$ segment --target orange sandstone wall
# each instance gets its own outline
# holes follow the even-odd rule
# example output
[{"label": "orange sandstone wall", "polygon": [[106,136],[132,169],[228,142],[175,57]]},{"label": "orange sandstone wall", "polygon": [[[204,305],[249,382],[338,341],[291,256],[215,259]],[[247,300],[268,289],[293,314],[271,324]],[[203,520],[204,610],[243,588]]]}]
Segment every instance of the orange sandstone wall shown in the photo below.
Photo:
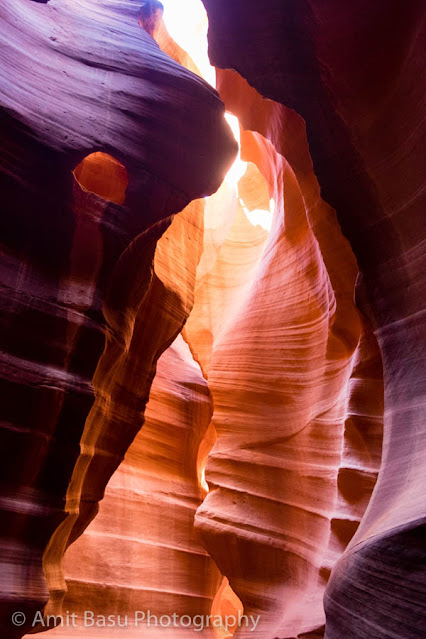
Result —
[{"label": "orange sandstone wall", "polygon": [[[341,233],[334,211],[321,199],[309,156],[303,121],[294,113],[275,103],[266,102],[236,74],[219,73],[219,89],[228,109],[236,113],[246,131],[242,137],[242,157],[255,163],[266,178],[275,206],[272,228],[261,260],[221,335],[214,344],[208,376],[214,406],[213,421],[218,437],[207,464],[206,478],[211,490],[197,513],[196,523],[206,546],[244,605],[245,612],[262,616],[256,635],[260,637],[291,637],[323,627],[322,597],[326,578],[324,569],[332,540],[331,522],[336,518],[339,498],[338,482],[343,448],[350,378],[362,328],[353,297],[357,266],[349,245]],[[197,310],[197,302],[185,330],[188,335]],[[240,629],[235,636],[250,636],[250,630]]]},{"label": "orange sandstone wall", "polygon": [[209,15],[209,52],[215,66],[235,69],[265,97],[292,108],[305,119],[311,157],[323,199],[335,208],[344,235],[349,239],[360,269],[356,292],[357,304],[372,326],[382,355],[384,382],[384,426],[383,459],[373,497],[354,538],[333,571],[325,599],[327,618],[326,639],[385,637],[422,638],[426,633],[425,594],[425,504],[423,494],[426,470],[424,420],[425,341],[424,316],[425,303],[424,248],[425,235],[423,174],[425,139],[424,114],[424,50],[425,32],[424,3],[418,0],[399,2],[357,0],[351,3],[323,2],[316,0],[268,0],[261,5],[253,0],[232,2],[203,0]]}]

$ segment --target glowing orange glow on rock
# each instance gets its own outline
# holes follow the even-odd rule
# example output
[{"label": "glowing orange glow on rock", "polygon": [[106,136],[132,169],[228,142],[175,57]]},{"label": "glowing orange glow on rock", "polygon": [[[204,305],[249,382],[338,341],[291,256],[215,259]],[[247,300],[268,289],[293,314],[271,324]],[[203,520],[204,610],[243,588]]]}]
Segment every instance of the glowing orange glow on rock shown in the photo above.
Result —
[{"label": "glowing orange glow on rock", "polygon": [[[219,590],[217,593],[212,605],[212,609],[211,613],[213,617],[217,615],[222,617],[224,621],[224,626],[220,628],[216,627],[215,630],[217,637],[221,639],[228,639],[233,636],[237,629],[239,616],[243,615],[243,604],[230,586],[228,579],[224,577]],[[227,617],[229,619],[234,618],[236,621],[234,625],[229,627],[225,625]]]},{"label": "glowing orange glow on rock", "polygon": [[73,173],[81,188],[94,194],[106,200],[119,204],[123,204],[125,200],[125,195],[128,183],[127,171],[124,165],[110,155],[102,152],[94,152],[83,159],[74,170]]}]

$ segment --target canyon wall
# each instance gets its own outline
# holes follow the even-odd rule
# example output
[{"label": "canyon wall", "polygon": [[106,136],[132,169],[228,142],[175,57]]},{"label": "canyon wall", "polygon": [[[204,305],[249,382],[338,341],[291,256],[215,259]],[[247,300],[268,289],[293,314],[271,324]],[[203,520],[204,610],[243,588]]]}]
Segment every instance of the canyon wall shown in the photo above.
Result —
[{"label": "canyon wall", "polygon": [[[380,462],[383,401],[381,357],[369,323],[360,317],[353,300],[357,265],[349,244],[340,231],[335,212],[321,198],[309,155],[303,120],[293,112],[272,101],[266,102],[235,73],[219,73],[218,86],[228,109],[238,111],[243,128],[240,151],[248,164],[236,187],[224,182],[218,192],[204,202],[204,247],[196,269],[193,308],[180,337],[161,357],[146,412],[146,422],[108,486],[98,517],[66,554],[64,572],[69,586],[62,609],[82,612],[87,607],[100,615],[131,615],[134,609],[171,617],[174,611],[192,617],[228,610],[261,619],[254,630],[257,637],[323,636],[323,595],[331,570],[355,532],[369,500]],[[174,388],[191,384],[189,371],[181,368],[174,351],[179,343],[197,370],[198,383],[208,394],[208,411],[200,424],[194,397],[180,390],[185,410],[176,405]],[[185,460],[186,476],[183,493],[192,497],[183,526],[176,501],[177,484],[172,469],[177,453]],[[193,629],[135,626],[129,621],[128,636],[189,636]],[[268,209],[274,201],[271,232],[250,223],[246,212]],[[65,637],[78,630],[57,628],[51,636]],[[233,591],[220,587],[220,572],[228,578]],[[249,626],[236,629],[235,636],[253,636]],[[205,459],[208,496],[201,489]],[[202,634],[210,637],[213,628],[203,628]],[[96,628],[84,631],[98,636]],[[207,557],[201,541],[215,562]],[[203,588],[196,578],[202,573]],[[187,554],[181,559],[182,543]],[[200,573],[199,558],[205,563]],[[94,549],[101,544],[101,556]]]},{"label": "canyon wall", "polygon": [[[2,328],[1,521],[2,553],[0,609],[4,631],[8,636],[23,636],[26,627],[12,628],[11,613],[20,609],[29,618],[47,602],[48,592],[42,566],[44,554],[45,574],[53,601],[62,597],[64,587],[60,564],[65,547],[79,535],[92,517],[109,479],[141,425],[157,359],[179,332],[192,304],[194,274],[202,243],[202,202],[194,202],[174,224],[171,216],[195,199],[217,190],[235,153],[236,144],[223,117],[224,107],[213,89],[164,54],[139,24],[139,8],[132,2],[82,0],[41,4],[24,0],[5,1],[0,8],[2,36],[1,98],[2,288]],[[87,156],[99,169],[81,166]]]},{"label": "canyon wall", "polygon": [[[362,325],[353,297],[357,265],[347,239],[343,237],[334,211],[322,200],[312,168],[303,120],[294,112],[273,101],[266,101],[235,72],[218,72],[218,89],[228,109],[239,116],[242,128],[242,157],[255,163],[265,177],[275,205],[274,218],[265,251],[247,289],[226,321],[226,328],[214,343],[208,377],[214,405],[213,423],[219,436],[208,461],[206,476],[211,490],[197,513],[196,524],[210,553],[243,603],[245,612],[262,617],[255,636],[268,637],[321,636],[324,623],[322,600],[330,570],[354,532],[373,488],[381,442],[380,429],[383,403],[379,354],[367,322]],[[352,429],[367,446],[358,450],[346,431],[350,428],[350,400],[357,377],[357,366],[370,358],[378,359],[378,386],[373,384],[369,397],[380,422],[354,419]],[[184,329],[188,337],[197,309],[197,292],[194,308]],[[360,381],[359,394],[368,394],[369,379]],[[349,472],[353,493],[345,491],[345,480]],[[241,628],[235,636],[250,636],[250,630]]]},{"label": "canyon wall", "polygon": [[336,564],[325,597],[328,639],[347,637],[423,637],[426,629],[425,606],[425,505],[422,487],[425,483],[424,388],[424,358],[425,242],[423,176],[425,137],[423,108],[425,19],[423,3],[415,0],[405,3],[380,1],[373,4],[360,0],[351,3],[268,0],[261,7],[253,0],[232,2],[204,0],[209,16],[209,53],[215,66],[235,69],[265,97],[294,109],[304,118],[313,165],[324,198],[336,211],[343,232],[351,244],[360,269],[356,293],[357,304],[372,325],[383,359],[385,414],[383,456],[377,486],[359,528],[341,560]]},{"label": "canyon wall", "polygon": [[[421,107],[424,26],[421,0],[340,3],[315,0],[233,0],[203,0],[209,19],[209,54],[217,70],[217,92],[202,79],[200,69],[166,31],[159,1],[105,0],[5,0],[0,8],[3,65],[0,78],[2,232],[2,438],[0,625],[2,635],[16,639],[49,629],[50,637],[188,637],[282,639],[422,639],[425,635],[425,458],[422,403],[424,395],[424,225],[422,221],[422,162],[424,143]],[[130,619],[126,627],[82,627],[84,611]],[[134,611],[189,620],[189,624],[135,624]],[[228,174],[238,148],[224,117],[225,109],[239,118],[240,153]],[[258,622],[227,625],[225,618],[243,613]],[[57,625],[68,610],[79,616],[77,626]],[[219,624],[197,627],[195,620],[218,614]],[[13,626],[10,618],[17,609],[26,615],[26,623]],[[45,616],[32,627],[36,610]]]}]

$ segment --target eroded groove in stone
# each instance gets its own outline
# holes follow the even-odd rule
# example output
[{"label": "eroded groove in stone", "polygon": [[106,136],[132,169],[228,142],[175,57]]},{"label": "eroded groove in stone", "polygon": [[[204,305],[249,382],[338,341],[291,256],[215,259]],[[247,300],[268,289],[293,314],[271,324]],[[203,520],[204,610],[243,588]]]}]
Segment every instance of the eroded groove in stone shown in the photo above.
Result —
[{"label": "eroded groove in stone", "polygon": [[[229,308],[223,329],[212,349],[209,378],[214,404],[213,422],[219,435],[208,462],[206,477],[212,490],[199,510],[196,521],[207,547],[243,602],[245,612],[261,613],[259,637],[292,636],[316,631],[324,622],[322,599],[329,572],[330,552],[334,563],[355,530],[351,522],[362,516],[375,482],[381,442],[380,423],[382,407],[380,392],[381,369],[378,357],[377,388],[373,386],[371,402],[377,400],[377,425],[364,424],[366,438],[377,436],[374,464],[370,462],[370,445],[359,452],[359,476],[370,473],[361,498],[348,503],[345,514],[341,516],[341,483],[353,445],[345,433],[350,414],[347,403],[358,360],[370,357],[365,336],[357,346],[363,330],[352,298],[358,268],[347,241],[342,235],[334,212],[320,198],[306,143],[303,121],[293,112],[274,102],[266,102],[235,73],[219,72],[219,90],[228,109],[237,113],[244,128],[255,130],[242,133],[242,158],[255,162],[265,177],[276,205],[269,240],[241,298],[234,293],[235,309]],[[198,311],[196,294],[194,309],[184,330],[190,339],[198,314],[206,319],[212,315]],[[336,520],[342,516],[346,539],[336,548]],[[246,636],[241,628],[235,636]]]}]

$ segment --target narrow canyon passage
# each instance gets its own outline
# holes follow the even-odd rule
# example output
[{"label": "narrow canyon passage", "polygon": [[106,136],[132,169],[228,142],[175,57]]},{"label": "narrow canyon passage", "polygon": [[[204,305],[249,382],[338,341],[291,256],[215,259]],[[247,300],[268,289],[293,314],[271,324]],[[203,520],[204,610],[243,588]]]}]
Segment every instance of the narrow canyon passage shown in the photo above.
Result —
[{"label": "narrow canyon passage", "polygon": [[426,570],[424,422],[421,418],[424,372],[424,223],[420,169],[424,137],[420,107],[423,13],[420,1],[410,0],[405,7],[356,0],[351,7],[313,0],[308,2],[236,0],[5,0],[0,8],[0,116],[1,120],[0,183],[2,198],[2,394],[0,508],[0,637],[28,638],[42,631],[61,639],[86,637],[256,639],[423,639],[426,635]]}]

